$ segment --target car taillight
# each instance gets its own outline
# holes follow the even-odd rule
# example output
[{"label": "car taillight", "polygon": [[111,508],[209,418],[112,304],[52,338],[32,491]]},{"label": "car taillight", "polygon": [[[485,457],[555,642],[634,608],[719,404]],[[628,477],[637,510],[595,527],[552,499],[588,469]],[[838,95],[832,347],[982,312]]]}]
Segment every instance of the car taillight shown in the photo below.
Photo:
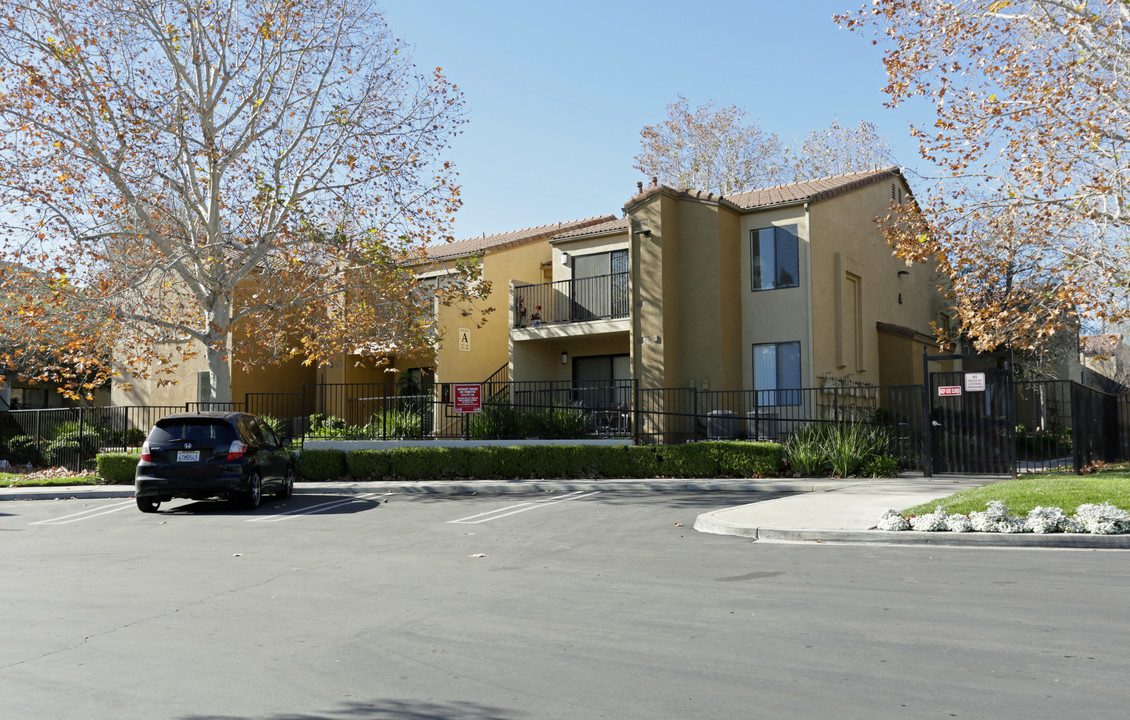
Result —
[{"label": "car taillight", "polygon": [[147,441],[143,443],[141,448],[140,459],[144,462],[152,462],[152,457],[150,447]]},{"label": "car taillight", "polygon": [[226,459],[228,461],[237,460],[242,458],[246,452],[247,448],[246,444],[238,440],[232,442],[229,448]]}]

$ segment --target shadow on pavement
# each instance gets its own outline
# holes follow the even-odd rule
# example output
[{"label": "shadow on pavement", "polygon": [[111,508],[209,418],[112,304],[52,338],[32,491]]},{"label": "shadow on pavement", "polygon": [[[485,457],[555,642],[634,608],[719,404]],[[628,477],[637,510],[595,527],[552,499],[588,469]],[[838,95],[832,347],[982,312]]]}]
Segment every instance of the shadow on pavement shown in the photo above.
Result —
[{"label": "shadow on pavement", "polygon": [[163,515],[233,516],[252,518],[259,516],[277,515],[283,513],[299,514],[305,511],[320,515],[346,515],[375,509],[389,498],[383,496],[365,497],[351,495],[331,494],[320,495],[303,494],[284,499],[264,497],[259,507],[254,510],[243,508],[238,503],[218,500],[190,501],[185,504],[172,506],[163,503],[156,514]]},{"label": "shadow on pavement", "polygon": [[[368,703],[360,702],[346,702],[336,709],[313,713],[301,712],[254,716],[255,720],[338,720],[352,718],[362,718],[374,720],[449,720],[453,718],[464,720],[515,720],[532,717],[525,712],[508,711],[476,703],[460,701],[443,703],[385,699]],[[251,716],[223,715],[186,715],[181,720],[252,720]]]}]

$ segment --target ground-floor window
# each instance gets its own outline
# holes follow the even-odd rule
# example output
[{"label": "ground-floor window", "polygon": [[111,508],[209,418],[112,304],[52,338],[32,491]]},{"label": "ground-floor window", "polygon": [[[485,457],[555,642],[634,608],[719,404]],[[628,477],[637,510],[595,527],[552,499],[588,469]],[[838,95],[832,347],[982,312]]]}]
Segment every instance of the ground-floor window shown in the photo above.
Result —
[{"label": "ground-floor window", "polygon": [[754,344],[753,349],[753,380],[759,406],[801,405],[801,355],[799,342],[784,342],[780,343]]}]

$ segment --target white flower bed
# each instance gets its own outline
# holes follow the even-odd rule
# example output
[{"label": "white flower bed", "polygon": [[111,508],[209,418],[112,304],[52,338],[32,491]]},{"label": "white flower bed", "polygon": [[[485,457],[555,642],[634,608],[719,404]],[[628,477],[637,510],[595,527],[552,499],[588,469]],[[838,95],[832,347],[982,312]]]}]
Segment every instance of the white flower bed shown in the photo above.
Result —
[{"label": "white flower bed", "polygon": [[947,514],[940,505],[932,513],[906,518],[893,509],[886,509],[876,526],[878,530],[893,531],[911,530],[929,532],[962,532],[1035,533],[1040,534],[1060,532],[1069,533],[1112,534],[1130,533],[1130,513],[1108,503],[1079,505],[1075,517],[1068,517],[1062,509],[1055,507],[1037,507],[1031,510],[1026,517],[1013,516],[1002,501],[989,501],[985,511],[973,512],[967,516],[962,514]]}]

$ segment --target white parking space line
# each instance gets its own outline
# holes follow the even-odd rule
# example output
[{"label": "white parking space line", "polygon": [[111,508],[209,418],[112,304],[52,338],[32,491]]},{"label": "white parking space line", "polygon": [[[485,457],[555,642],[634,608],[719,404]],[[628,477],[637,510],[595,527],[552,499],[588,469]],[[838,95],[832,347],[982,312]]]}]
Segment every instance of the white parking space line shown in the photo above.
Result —
[{"label": "white parking space line", "polygon": [[483,523],[528,511],[598,494],[603,491],[594,491],[585,493],[581,491],[576,491],[565,496],[548,498],[538,501],[522,503],[501,508],[450,521],[446,524],[476,524]]},{"label": "white parking space line", "polygon": [[343,506],[366,499],[387,497],[394,494],[390,492],[385,494],[371,493],[353,496],[346,498],[322,503],[308,507],[297,509],[274,515],[258,517],[247,520],[247,522],[277,522],[294,518],[299,516],[324,512]]},{"label": "white parking space line", "polygon": [[58,525],[81,521],[123,510],[135,505],[135,501],[131,499],[125,502],[119,503],[104,507],[97,507],[68,515],[56,518],[29,523],[29,525]]}]

